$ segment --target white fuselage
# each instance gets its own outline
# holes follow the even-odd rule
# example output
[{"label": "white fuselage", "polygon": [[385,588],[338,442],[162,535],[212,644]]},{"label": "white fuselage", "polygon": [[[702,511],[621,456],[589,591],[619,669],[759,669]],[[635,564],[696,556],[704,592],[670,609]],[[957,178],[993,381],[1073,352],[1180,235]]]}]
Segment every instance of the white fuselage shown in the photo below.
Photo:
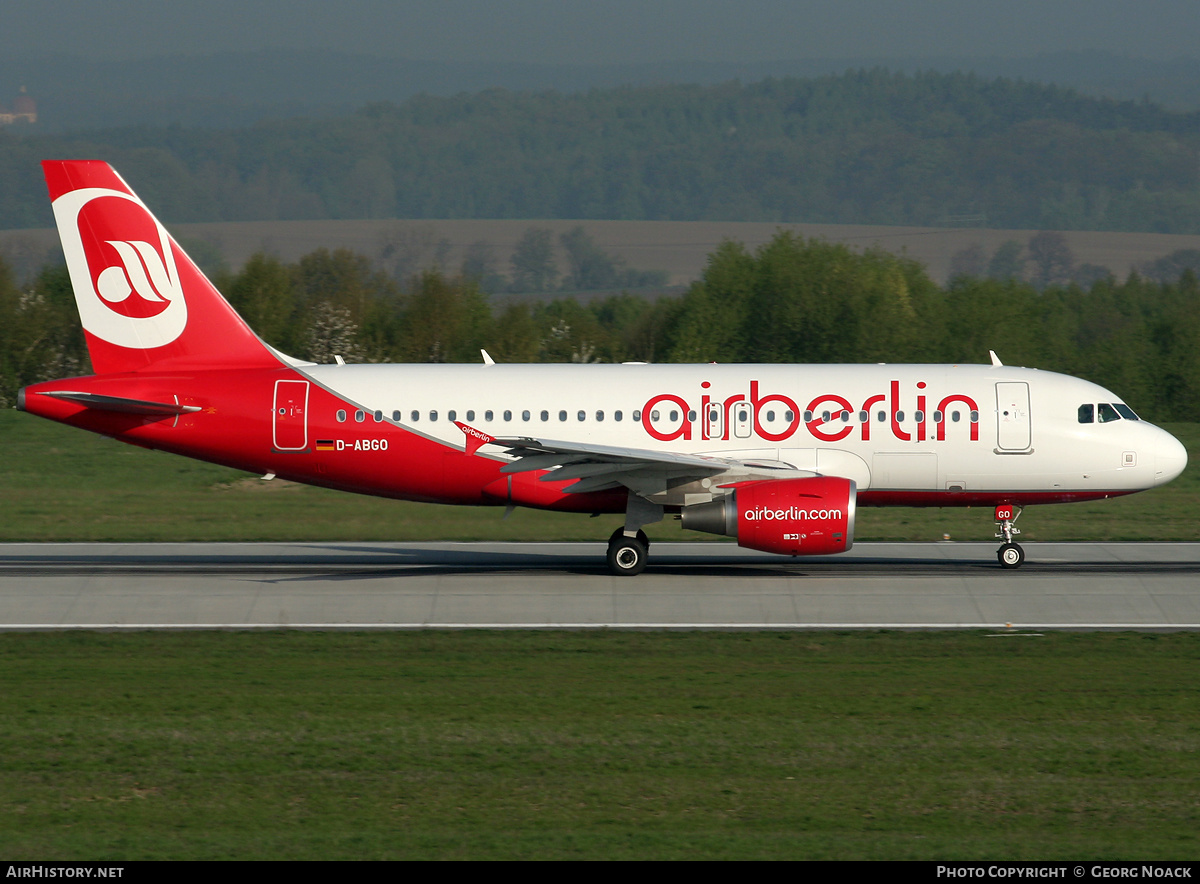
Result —
[{"label": "white fuselage", "polygon": [[[853,478],[860,492],[935,492],[951,495],[978,492],[1038,492],[1048,502],[1140,490],[1168,481],[1182,471],[1187,454],[1170,434],[1146,422],[1128,418],[1100,421],[1097,408],[1122,401],[1096,384],[1054,373],[1006,366],[956,365],[538,365],[306,366],[303,374],[365,411],[364,423],[381,420],[448,445],[463,445],[458,420],[497,437],[527,437],[774,462],[799,470]],[[1093,421],[1081,423],[1080,406],[1092,405]]]}]

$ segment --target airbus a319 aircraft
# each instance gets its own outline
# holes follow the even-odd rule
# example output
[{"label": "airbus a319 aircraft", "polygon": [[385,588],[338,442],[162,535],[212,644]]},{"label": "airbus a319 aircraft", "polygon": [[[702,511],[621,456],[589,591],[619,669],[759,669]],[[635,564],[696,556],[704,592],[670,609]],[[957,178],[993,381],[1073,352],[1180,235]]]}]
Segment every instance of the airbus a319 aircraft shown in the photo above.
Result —
[{"label": "airbus a319 aircraft", "polygon": [[1116,395],[1083,379],[1000,364],[993,354],[990,365],[504,365],[486,356],[476,365],[320,365],[287,357],[256,337],[116,172],[101,161],[45,161],[43,167],[95,375],[29,385],[18,395],[20,409],[127,442],[303,483],[406,500],[626,515],[609,541],[607,561],[614,575],[638,575],[646,565],[649,544],[641,528],[674,514],[687,529],[734,537],[744,547],[792,556],[839,553],[853,546],[856,506],[994,506],[1001,566],[1015,569],[1025,560],[1014,523],[1024,506],[1110,498],[1161,485],[1179,475],[1187,462],[1184,447],[1168,433],[1142,420]]}]

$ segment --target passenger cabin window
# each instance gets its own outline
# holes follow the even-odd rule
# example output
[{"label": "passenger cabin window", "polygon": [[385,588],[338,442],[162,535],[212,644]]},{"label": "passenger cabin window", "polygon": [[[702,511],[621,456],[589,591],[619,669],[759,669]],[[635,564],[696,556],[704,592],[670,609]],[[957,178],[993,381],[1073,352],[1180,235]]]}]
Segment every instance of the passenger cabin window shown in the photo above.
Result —
[{"label": "passenger cabin window", "polygon": [[336,420],[339,422],[344,422],[347,417],[347,412],[343,409],[339,409],[336,413]]},{"label": "passenger cabin window", "polygon": [[457,417],[457,414],[455,410],[450,410],[448,413],[448,420],[452,421],[456,421]]},{"label": "passenger cabin window", "polygon": [[1095,418],[1094,411],[1094,405],[1089,403],[1079,406],[1078,411],[1078,422],[1084,424],[1093,423]]},{"label": "passenger cabin window", "polygon": [[402,419],[402,415],[400,410],[394,410],[392,414],[392,421],[399,423]]}]

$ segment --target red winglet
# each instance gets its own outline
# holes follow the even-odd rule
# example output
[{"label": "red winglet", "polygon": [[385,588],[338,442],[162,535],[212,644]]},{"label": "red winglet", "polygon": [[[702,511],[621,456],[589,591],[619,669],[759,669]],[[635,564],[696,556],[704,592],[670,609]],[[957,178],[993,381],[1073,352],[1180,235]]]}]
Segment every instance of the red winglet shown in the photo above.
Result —
[{"label": "red winglet", "polygon": [[465,452],[469,455],[474,455],[482,445],[490,443],[494,441],[493,437],[464,423],[456,420],[455,423],[464,434],[465,438]]}]

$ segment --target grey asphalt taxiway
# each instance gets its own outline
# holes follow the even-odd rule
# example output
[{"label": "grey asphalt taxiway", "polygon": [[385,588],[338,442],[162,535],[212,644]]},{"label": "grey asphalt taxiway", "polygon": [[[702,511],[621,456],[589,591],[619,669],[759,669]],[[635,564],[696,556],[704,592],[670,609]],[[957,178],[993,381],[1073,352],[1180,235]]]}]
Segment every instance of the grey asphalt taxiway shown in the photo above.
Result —
[{"label": "grey asphalt taxiway", "polygon": [[1200,543],[1123,544],[1027,543],[1028,562],[1019,570],[1001,569],[992,543],[859,544],[842,556],[791,559],[740,549],[728,543],[655,543],[647,571],[637,578],[611,576],[606,570],[602,543],[295,543],[283,544],[0,544],[0,629],[271,628],[799,628],[1200,629]]}]

